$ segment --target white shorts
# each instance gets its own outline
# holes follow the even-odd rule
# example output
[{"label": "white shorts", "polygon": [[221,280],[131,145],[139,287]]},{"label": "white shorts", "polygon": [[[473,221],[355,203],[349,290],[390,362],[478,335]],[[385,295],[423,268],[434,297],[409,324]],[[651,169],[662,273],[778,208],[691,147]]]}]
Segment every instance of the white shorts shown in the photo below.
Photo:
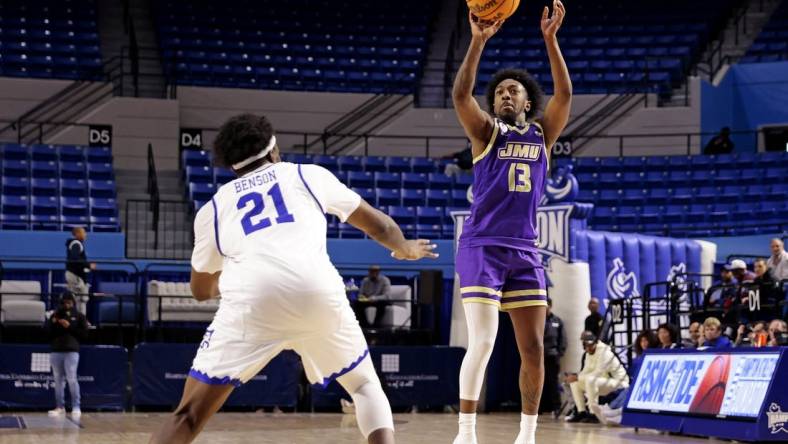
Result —
[{"label": "white shorts", "polygon": [[[333,380],[353,370],[369,353],[362,331],[349,304],[345,302],[335,309],[325,310],[321,322],[310,323],[308,319],[304,319],[292,334],[284,334],[279,330],[272,334],[254,313],[220,308],[214,320],[207,329],[188,375],[206,384],[218,385],[231,384],[237,387],[254,377],[275,357],[283,350],[293,350],[300,355],[307,377],[311,383],[326,386]],[[303,329],[305,325],[318,326],[310,331]]]}]

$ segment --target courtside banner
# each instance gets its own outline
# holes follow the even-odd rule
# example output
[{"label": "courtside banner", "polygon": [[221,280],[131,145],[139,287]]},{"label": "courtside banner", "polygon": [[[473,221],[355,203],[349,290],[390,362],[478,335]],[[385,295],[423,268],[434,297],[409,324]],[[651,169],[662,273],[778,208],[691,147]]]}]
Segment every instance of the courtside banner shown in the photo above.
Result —
[{"label": "courtside banner", "polygon": [[696,435],[748,441],[788,441],[788,347],[770,347],[766,348],[733,348],[725,350],[664,350],[647,351],[643,363],[630,391],[622,420],[623,425]]},{"label": "courtside banner", "polygon": [[779,353],[741,354],[668,354],[646,355],[628,402],[627,407],[631,409],[710,415],[738,416],[756,418],[760,410],[779,357]]},{"label": "courtside banner", "polygon": [[[51,348],[47,345],[28,345],[2,344],[0,348],[0,407],[15,409],[49,409],[55,407],[54,378],[50,364]],[[77,373],[77,377],[80,387],[82,409],[121,410],[125,407],[124,403],[127,378],[128,353],[125,348],[116,346],[83,346],[79,349],[80,358]],[[70,407],[70,396],[67,384],[65,390],[66,405]]]}]

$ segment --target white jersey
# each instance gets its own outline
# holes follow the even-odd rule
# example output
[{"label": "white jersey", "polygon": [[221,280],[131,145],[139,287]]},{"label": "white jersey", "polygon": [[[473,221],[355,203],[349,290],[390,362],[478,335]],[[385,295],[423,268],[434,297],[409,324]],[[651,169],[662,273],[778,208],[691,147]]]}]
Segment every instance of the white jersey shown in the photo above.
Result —
[{"label": "white jersey", "polygon": [[[343,222],[360,206],[361,197],[345,186],[328,170],[316,165],[303,165],[282,162],[274,164],[267,164],[222,186],[210,201],[198,211],[194,221],[195,241],[191,266],[198,272],[214,273],[222,270],[219,282],[223,308],[244,306],[287,316],[292,311],[309,312],[303,305],[316,303],[310,296],[335,298],[334,304],[346,301],[341,277],[328,256],[326,242],[327,223],[325,213],[334,214]],[[316,304],[325,306],[325,301]]]}]

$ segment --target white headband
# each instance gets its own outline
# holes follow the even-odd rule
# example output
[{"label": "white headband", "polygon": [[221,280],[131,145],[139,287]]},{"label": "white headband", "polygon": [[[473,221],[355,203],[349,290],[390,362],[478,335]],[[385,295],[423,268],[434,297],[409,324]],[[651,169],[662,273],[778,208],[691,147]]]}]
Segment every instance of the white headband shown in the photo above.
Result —
[{"label": "white headband", "polygon": [[261,152],[238,163],[232,165],[234,170],[239,170],[258,160],[263,158],[269,154],[272,151],[276,144],[276,137],[272,135],[270,140],[268,144]]}]

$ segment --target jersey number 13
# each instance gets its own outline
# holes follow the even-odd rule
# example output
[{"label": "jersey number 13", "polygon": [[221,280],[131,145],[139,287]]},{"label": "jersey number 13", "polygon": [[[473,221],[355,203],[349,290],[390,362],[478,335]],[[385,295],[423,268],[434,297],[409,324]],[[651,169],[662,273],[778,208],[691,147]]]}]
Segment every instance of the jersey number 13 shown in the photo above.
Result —
[{"label": "jersey number 13", "polygon": [[[240,197],[237,203],[237,209],[241,210],[246,208],[252,202],[251,208],[242,218],[241,222],[245,235],[267,228],[273,225],[270,218],[266,217],[257,219],[263,212],[265,208],[264,195],[257,192],[250,192]],[[283,198],[279,184],[277,182],[267,193],[273,201],[277,215],[275,222],[278,224],[295,222],[294,215],[289,213]]]},{"label": "jersey number 13", "polygon": [[509,192],[531,192],[532,186],[530,178],[531,178],[530,166],[528,164],[520,163],[511,163],[509,170],[508,178]]}]

